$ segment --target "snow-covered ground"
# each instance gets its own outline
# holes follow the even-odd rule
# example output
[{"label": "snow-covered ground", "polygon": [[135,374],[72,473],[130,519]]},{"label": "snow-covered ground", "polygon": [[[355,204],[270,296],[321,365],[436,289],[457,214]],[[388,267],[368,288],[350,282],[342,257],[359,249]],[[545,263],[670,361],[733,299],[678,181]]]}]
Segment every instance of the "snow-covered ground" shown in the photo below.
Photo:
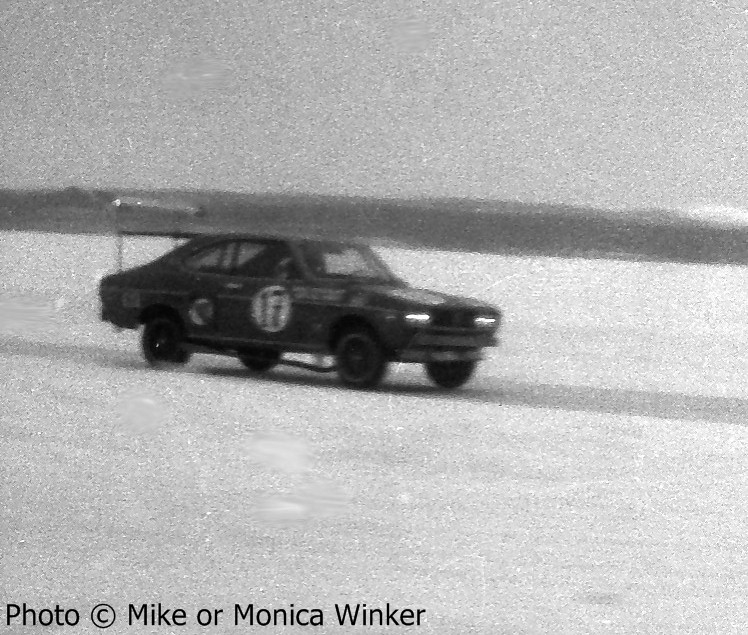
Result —
[{"label": "snow-covered ground", "polygon": [[[100,238],[50,235],[0,234],[0,373],[4,378],[0,455],[0,602],[77,606],[83,616],[76,632],[96,633],[86,614],[97,602],[109,602],[123,615],[128,603],[158,603],[187,609],[191,624],[179,629],[128,626],[123,616],[108,633],[230,633],[242,626],[197,627],[193,620],[199,607],[224,608],[228,617],[236,603],[276,608],[322,607],[326,619],[320,633],[352,632],[334,623],[334,603],[393,604],[428,610],[419,633],[620,633],[742,632],[748,622],[748,522],[746,345],[746,269],[382,250],[395,269],[415,284],[491,299],[506,311],[504,339],[472,384],[451,396],[429,387],[418,367],[397,366],[383,390],[364,394],[341,389],[333,378],[289,369],[250,379],[234,361],[200,356],[183,372],[157,373],[143,367],[133,332],[117,334],[97,322],[96,279],[114,263],[114,242]],[[147,260],[166,245],[153,243],[128,250],[126,261]]]},{"label": "snow-covered ground", "polygon": [[[492,302],[504,310],[503,346],[492,353],[485,370],[506,380],[649,391],[664,391],[730,397],[748,397],[748,386],[740,369],[748,369],[748,267],[737,267],[551,258],[530,258],[411,250],[379,249],[394,269],[414,285],[474,296]],[[116,247],[112,238],[49,234],[0,233],[0,301],[5,298],[6,313],[21,295],[54,306],[60,328],[53,329],[53,337],[92,337],[103,344],[119,341],[137,345],[132,333],[116,336],[98,321],[97,279],[115,267]],[[125,265],[147,261],[173,246],[165,239],[132,239],[125,241]],[[23,328],[34,328],[37,338],[43,329],[31,322]],[[6,320],[6,332],[13,320]]]}]

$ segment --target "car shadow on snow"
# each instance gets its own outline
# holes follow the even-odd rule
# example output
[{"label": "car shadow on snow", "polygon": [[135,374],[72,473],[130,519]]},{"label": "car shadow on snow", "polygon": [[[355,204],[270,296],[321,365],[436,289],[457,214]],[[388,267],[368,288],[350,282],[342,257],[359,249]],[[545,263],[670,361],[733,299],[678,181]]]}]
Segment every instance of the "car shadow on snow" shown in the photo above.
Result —
[{"label": "car shadow on snow", "polygon": [[[679,420],[720,422],[736,424],[748,424],[748,399],[736,397],[722,397],[628,389],[535,383],[501,378],[478,378],[461,389],[449,391],[430,385],[425,377],[421,378],[414,374],[402,375],[390,373],[380,387],[365,392],[441,400],[560,410],[661,418]],[[241,368],[215,367],[206,364],[202,371],[208,375],[262,383],[277,383],[318,388],[353,393],[357,392],[341,386],[334,373],[317,374],[280,368],[263,375],[253,374]],[[497,385],[488,385],[494,380]]]},{"label": "car shadow on snow", "polygon": [[503,380],[497,391],[501,394],[500,402],[504,405],[526,406],[561,410],[659,418],[677,420],[718,422],[742,425],[748,424],[748,399],[737,397],[726,397],[667,392],[663,391],[547,384]]},{"label": "car shadow on snow", "polygon": [[[679,420],[719,422],[742,425],[748,424],[748,399],[737,397],[719,397],[655,391],[528,382],[499,377],[478,377],[461,389],[446,391],[431,385],[425,377],[412,372],[400,373],[395,368],[380,387],[367,393],[456,402],[487,404],[648,417]],[[0,335],[0,358],[18,356],[49,361],[65,361],[136,373],[159,372],[150,369],[136,350],[128,351],[103,347],[94,343],[47,342],[9,335]],[[187,367],[164,371],[175,375],[186,374],[222,378],[233,385],[258,386],[264,384],[306,387],[332,392],[337,399],[343,393],[355,395],[356,391],[342,387],[334,373],[320,374],[281,366],[266,374],[253,374],[231,359],[196,357]]]}]

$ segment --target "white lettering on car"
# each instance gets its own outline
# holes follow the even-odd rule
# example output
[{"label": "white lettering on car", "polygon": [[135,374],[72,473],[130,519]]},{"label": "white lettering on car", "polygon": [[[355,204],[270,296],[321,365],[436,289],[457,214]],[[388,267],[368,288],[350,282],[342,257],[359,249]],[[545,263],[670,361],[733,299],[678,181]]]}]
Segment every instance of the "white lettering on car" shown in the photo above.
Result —
[{"label": "white lettering on car", "polygon": [[293,294],[295,299],[318,303],[331,303],[340,302],[345,294],[345,291],[341,289],[319,288],[300,287],[294,287]]}]

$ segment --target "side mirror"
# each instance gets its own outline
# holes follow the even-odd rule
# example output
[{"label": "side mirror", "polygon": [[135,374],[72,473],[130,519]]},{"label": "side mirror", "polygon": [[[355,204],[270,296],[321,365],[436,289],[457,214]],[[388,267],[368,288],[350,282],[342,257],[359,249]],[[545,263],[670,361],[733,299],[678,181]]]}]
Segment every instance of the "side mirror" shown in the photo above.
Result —
[{"label": "side mirror", "polygon": [[276,266],[274,273],[274,277],[281,279],[295,279],[299,278],[298,270],[291,258],[285,258]]}]

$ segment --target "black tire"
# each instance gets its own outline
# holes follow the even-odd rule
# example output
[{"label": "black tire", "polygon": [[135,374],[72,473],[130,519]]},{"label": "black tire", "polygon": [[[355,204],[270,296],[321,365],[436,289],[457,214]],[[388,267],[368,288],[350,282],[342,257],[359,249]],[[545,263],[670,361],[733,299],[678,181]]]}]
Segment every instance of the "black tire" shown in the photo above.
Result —
[{"label": "black tire", "polygon": [[280,352],[272,350],[257,350],[259,351],[249,351],[239,354],[238,358],[245,367],[251,371],[257,373],[261,373],[269,371],[279,363],[281,357]]},{"label": "black tire", "polygon": [[182,365],[187,363],[191,356],[190,352],[183,348],[183,330],[181,324],[175,319],[164,316],[158,316],[147,321],[144,327],[141,340],[143,354],[148,364],[155,368],[160,368],[171,365]]},{"label": "black tire", "polygon": [[375,387],[380,383],[387,371],[388,363],[384,350],[377,338],[368,328],[357,328],[345,332],[337,341],[335,351],[337,373],[342,383],[349,387],[362,389]]},{"label": "black tire", "polygon": [[463,386],[472,376],[477,366],[477,362],[473,361],[451,361],[447,362],[430,362],[426,363],[426,370],[429,377],[434,383],[442,388],[449,389],[453,389]]}]

